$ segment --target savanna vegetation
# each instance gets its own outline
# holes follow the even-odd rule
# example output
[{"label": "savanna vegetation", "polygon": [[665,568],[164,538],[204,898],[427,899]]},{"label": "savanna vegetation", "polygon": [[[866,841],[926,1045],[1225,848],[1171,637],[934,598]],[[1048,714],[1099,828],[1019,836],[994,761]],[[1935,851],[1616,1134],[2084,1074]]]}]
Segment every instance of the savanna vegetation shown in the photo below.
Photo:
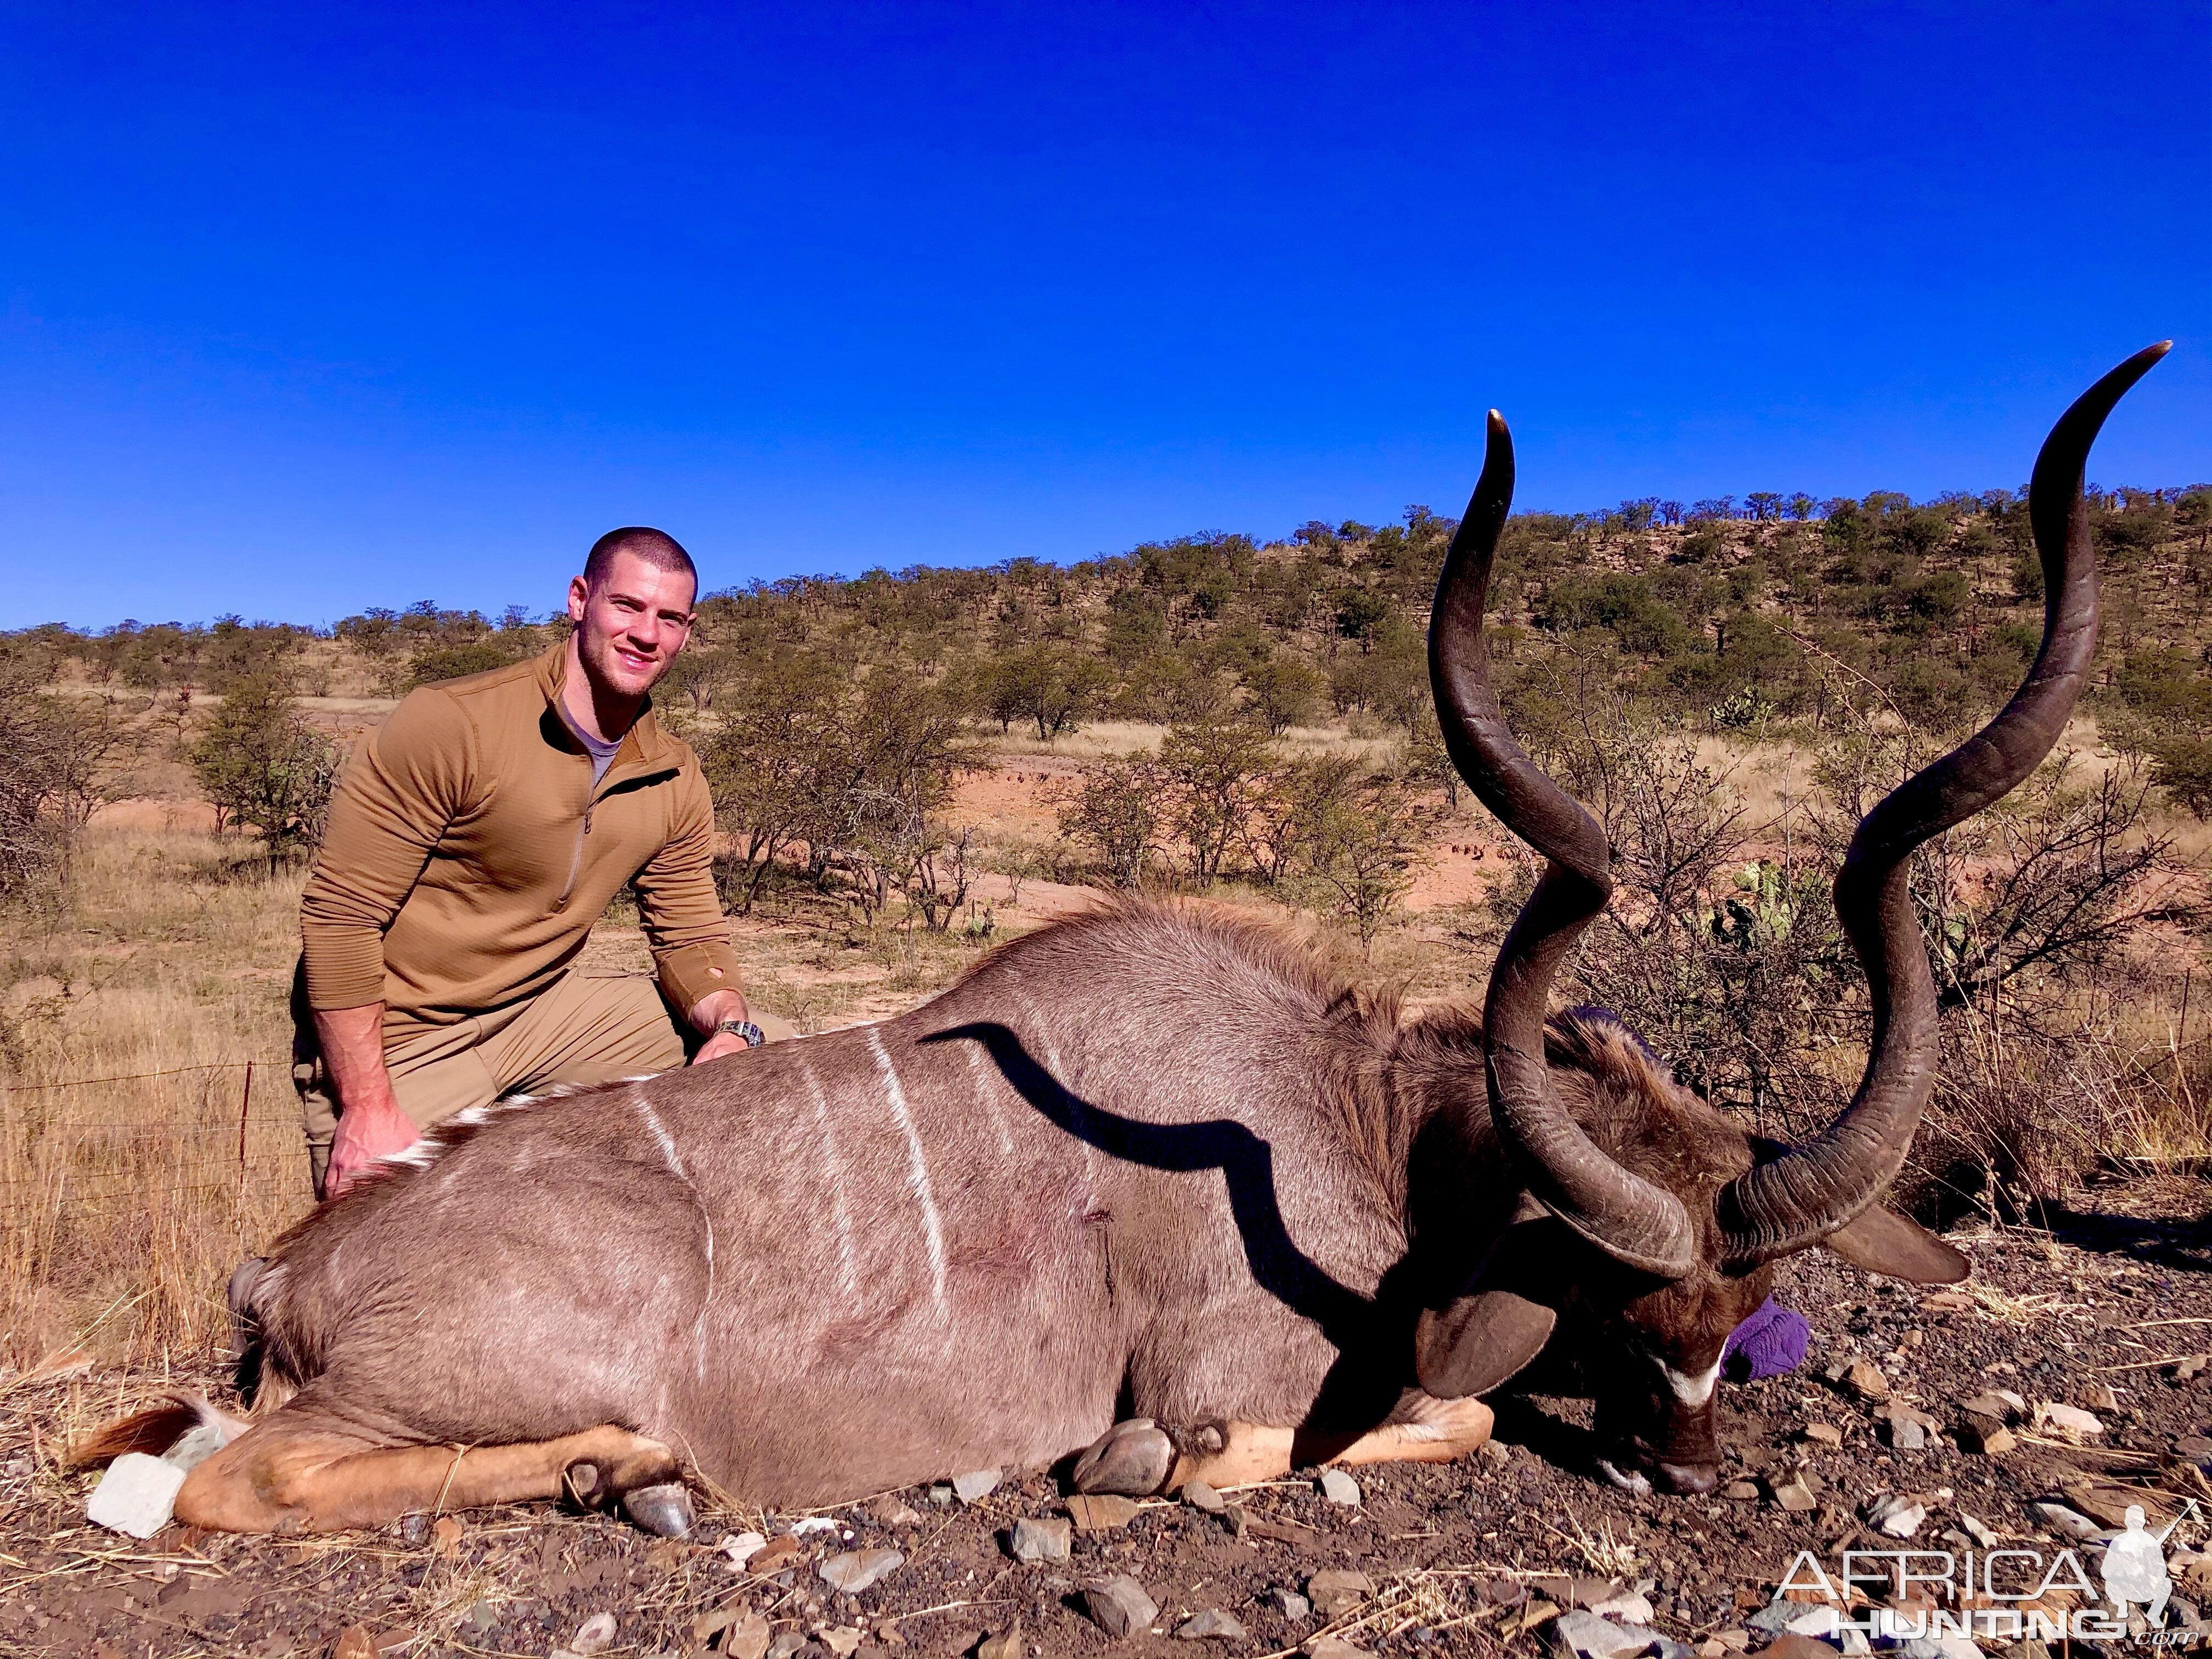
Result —
[{"label": "savanna vegetation", "polygon": [[[1033,924],[1079,888],[1178,891],[1271,909],[1418,1000],[1474,988],[1534,872],[1451,775],[1428,707],[1425,612],[1454,522],[1418,506],[1393,526],[1310,522],[1282,543],[1196,535],[1085,562],[792,577],[712,593],[659,704],[704,757],[726,834],[718,878],[769,1001],[817,1026],[885,1011],[944,981],[993,937]],[[283,1066],[293,902],[344,748],[412,686],[511,663],[554,643],[564,624],[513,606],[497,619],[423,603],[314,628],[259,622],[29,629],[8,636],[1,709],[0,1182],[8,1183],[0,1342],[19,1359],[94,1317],[143,1353],[204,1340],[220,1317],[210,1291],[243,1238],[298,1203]],[[1975,496],[1626,501],[1608,513],[1516,516],[1498,556],[1495,673],[1522,740],[1607,823],[1621,894],[1571,969],[1563,995],[1620,1009],[1696,1088],[1777,1133],[1826,1118],[1855,1080],[1866,1027],[1863,979],[1837,931],[1826,886],[1857,815],[1889,784],[1985,717],[2019,681],[2039,634],[2041,592],[2022,500],[2001,490]],[[2014,1217],[2059,1199],[2096,1159],[2212,1152],[2202,988],[2204,815],[2212,812],[2212,488],[2094,495],[2107,617],[2099,683],[2060,756],[2020,795],[1923,855],[1914,887],[1945,1001],[1943,1082],[1913,1176],[1923,1209]],[[636,949],[618,902],[607,948]]]}]

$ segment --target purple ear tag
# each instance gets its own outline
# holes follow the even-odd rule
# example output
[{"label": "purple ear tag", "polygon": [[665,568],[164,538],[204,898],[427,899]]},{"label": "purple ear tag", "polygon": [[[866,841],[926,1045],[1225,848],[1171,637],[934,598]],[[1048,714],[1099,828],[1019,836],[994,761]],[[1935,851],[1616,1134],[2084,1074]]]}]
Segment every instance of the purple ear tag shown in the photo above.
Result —
[{"label": "purple ear tag", "polygon": [[1722,1373],[1727,1380],[1739,1382],[1784,1374],[1796,1369],[1804,1362],[1809,1341],[1809,1323],[1800,1313],[1778,1305],[1771,1296],[1728,1337],[1722,1355]]}]

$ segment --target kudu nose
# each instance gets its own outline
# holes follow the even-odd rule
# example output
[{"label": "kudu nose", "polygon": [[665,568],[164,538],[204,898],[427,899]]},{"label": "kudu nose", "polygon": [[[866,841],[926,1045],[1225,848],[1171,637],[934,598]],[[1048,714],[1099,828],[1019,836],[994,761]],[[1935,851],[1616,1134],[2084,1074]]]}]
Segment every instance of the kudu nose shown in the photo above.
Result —
[{"label": "kudu nose", "polygon": [[1653,1466],[1653,1477],[1661,1489],[1675,1495],[1695,1496],[1710,1492],[1718,1484],[1719,1475],[1717,1465],[1686,1464],[1658,1461]]}]

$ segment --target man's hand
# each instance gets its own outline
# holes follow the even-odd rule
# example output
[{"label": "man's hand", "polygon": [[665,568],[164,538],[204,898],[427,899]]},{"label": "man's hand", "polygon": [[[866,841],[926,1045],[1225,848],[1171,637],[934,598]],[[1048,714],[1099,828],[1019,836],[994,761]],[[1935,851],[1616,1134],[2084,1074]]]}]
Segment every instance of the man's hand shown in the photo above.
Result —
[{"label": "man's hand", "polygon": [[750,1045],[735,1033],[716,1032],[715,1026],[724,1019],[744,1021],[750,1019],[750,1009],[741,992],[731,989],[714,992],[694,1006],[688,1015],[695,1029],[708,1036],[690,1063],[696,1066],[730,1054],[744,1054]]},{"label": "man's hand", "polygon": [[324,1063],[338,1097],[340,1113],[325,1178],[324,1197],[335,1197],[380,1158],[404,1151],[418,1139],[418,1132],[398,1104],[384,1060],[382,1032],[384,1006],[380,1003],[345,1010],[316,1011],[313,1017]]},{"label": "man's hand", "polygon": [[336,1197],[362,1173],[382,1158],[409,1149],[419,1137],[413,1124],[390,1098],[378,1106],[346,1102],[332,1141],[325,1187],[325,1197]]}]

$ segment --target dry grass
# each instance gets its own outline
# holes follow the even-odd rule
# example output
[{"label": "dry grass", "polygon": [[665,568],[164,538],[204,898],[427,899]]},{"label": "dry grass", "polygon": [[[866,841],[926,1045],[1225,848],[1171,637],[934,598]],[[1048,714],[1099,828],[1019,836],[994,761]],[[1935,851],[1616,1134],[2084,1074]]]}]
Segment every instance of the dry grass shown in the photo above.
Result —
[{"label": "dry grass", "polygon": [[90,1340],[105,1354],[142,1364],[203,1347],[224,1327],[220,1286],[240,1255],[307,1208],[310,1194],[289,1066],[285,997],[295,946],[299,876],[270,877],[235,844],[187,831],[106,830],[88,836],[66,913],[9,926],[0,955],[0,1358],[21,1365],[59,1346]]}]

